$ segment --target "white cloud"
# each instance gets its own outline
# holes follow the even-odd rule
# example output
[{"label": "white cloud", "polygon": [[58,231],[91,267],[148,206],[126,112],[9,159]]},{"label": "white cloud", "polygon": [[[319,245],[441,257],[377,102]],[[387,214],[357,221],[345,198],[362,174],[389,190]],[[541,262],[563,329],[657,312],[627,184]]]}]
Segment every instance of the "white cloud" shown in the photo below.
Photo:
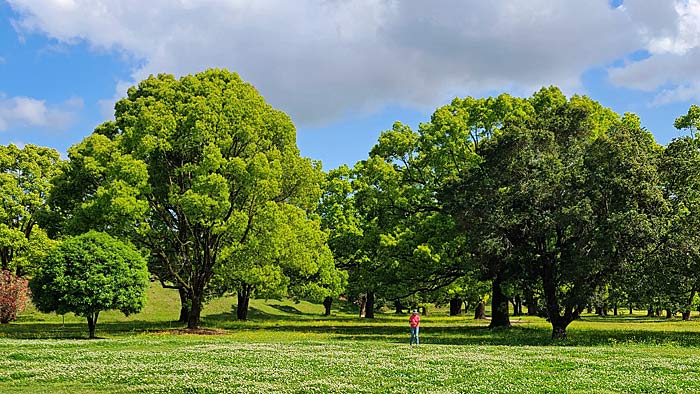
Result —
[{"label": "white cloud", "polygon": [[[542,85],[557,84],[570,91],[580,89],[580,76],[589,67],[609,63],[652,42],[656,47],[680,50],[681,44],[668,46],[660,37],[673,33],[667,26],[678,18],[676,10],[659,2],[644,0],[626,0],[624,6],[612,10],[607,0],[506,0],[502,1],[446,0],[438,3],[421,0],[257,0],[148,0],[7,0],[20,16],[14,24],[20,33],[39,31],[64,43],[84,41],[95,48],[119,51],[139,61],[132,75],[135,82],[153,73],[167,72],[178,75],[197,72],[209,67],[224,67],[238,72],[257,87],[273,105],[290,113],[296,122],[307,125],[331,120],[347,112],[378,109],[388,104],[430,107],[452,94],[472,94],[507,89],[528,93]],[[119,84],[116,97],[100,103],[106,107],[124,93],[124,83]]]},{"label": "white cloud", "polygon": [[[609,71],[610,79],[616,85],[651,92],[658,92],[651,105],[661,105],[674,102],[700,99],[700,75],[697,68],[700,63],[700,6],[700,0],[682,0],[662,2],[650,2],[646,0],[637,0],[624,7],[631,9],[642,9],[652,3],[660,3],[666,5],[659,8],[664,10],[656,22],[656,28],[648,31],[646,47],[651,56],[643,60],[626,64],[622,67],[614,68]],[[651,14],[649,19],[653,19]]]},{"label": "white cloud", "polygon": [[48,106],[45,101],[33,98],[20,96],[14,97],[6,97],[0,93],[0,131],[4,131],[11,128],[32,127],[40,127],[59,130],[68,127],[73,121],[77,111],[83,108],[83,101],[79,98],[72,98],[61,104],[56,106]]}]

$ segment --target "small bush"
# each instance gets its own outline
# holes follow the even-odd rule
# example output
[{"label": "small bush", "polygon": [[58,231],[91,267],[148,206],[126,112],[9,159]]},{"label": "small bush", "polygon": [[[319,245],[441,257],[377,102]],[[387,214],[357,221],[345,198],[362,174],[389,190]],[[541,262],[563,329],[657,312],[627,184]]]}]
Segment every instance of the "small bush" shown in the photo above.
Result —
[{"label": "small bush", "polygon": [[22,313],[29,301],[29,297],[28,280],[17,276],[12,272],[8,270],[3,270],[0,274],[0,323],[5,324],[15,320],[18,313]]}]

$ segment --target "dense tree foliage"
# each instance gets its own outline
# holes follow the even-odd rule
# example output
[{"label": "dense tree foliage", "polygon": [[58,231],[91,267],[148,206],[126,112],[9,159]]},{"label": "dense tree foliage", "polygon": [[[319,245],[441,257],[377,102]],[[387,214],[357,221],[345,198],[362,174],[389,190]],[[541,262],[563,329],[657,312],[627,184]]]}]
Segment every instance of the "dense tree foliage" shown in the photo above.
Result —
[{"label": "dense tree foliage", "polygon": [[30,282],[34,303],[41,312],[56,312],[60,314],[72,312],[87,319],[90,339],[95,337],[95,328],[100,312],[115,309],[127,315],[139,312],[145,304],[145,293],[149,283],[146,260],[134,247],[124,243],[104,233],[91,231],[84,234],[66,239],[46,256],[39,266]]},{"label": "dense tree foliage", "polygon": [[31,262],[41,257],[50,244],[46,234],[37,224],[46,210],[46,200],[51,190],[51,179],[56,174],[60,160],[58,152],[52,149],[27,144],[21,149],[11,144],[7,146],[0,146],[0,261],[2,270],[14,270],[17,275],[22,275],[31,268]]},{"label": "dense tree foliage", "polygon": [[181,316],[191,328],[198,327],[203,301],[223,291],[236,291],[239,296],[239,317],[244,318],[248,299],[255,291],[267,295],[289,292],[300,297],[315,298],[338,293],[344,276],[335,269],[314,213],[321,193],[322,173],[318,164],[300,156],[297,146],[294,126],[287,115],[270,107],[252,86],[242,81],[236,74],[221,70],[209,71],[177,79],[169,75],[152,76],[129,90],[126,98],[116,102],[115,120],[98,127],[93,134],[70,150],[70,161],[57,182],[53,214],[62,219],[64,233],[79,233],[88,229],[97,229],[128,238],[150,251],[149,268],[164,285],[179,289],[183,306]]}]

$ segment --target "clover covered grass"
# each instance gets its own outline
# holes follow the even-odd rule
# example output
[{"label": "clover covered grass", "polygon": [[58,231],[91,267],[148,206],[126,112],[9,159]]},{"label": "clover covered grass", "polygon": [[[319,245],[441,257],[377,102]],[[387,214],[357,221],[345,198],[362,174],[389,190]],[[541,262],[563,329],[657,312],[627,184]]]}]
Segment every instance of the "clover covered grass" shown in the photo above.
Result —
[{"label": "clover covered grass", "polygon": [[27,393],[85,393],[98,392],[201,393],[316,392],[320,393],[377,392],[417,393],[505,392],[700,392],[700,323],[651,319],[638,315],[603,318],[587,316],[571,325],[566,342],[551,342],[549,323],[537,318],[513,318],[514,328],[489,331],[483,323],[464,317],[448,317],[440,310],[423,317],[420,347],[408,347],[407,316],[382,315],[369,323],[352,314],[336,310],[331,318],[321,317],[322,307],[305,303],[255,300],[250,322],[234,322],[230,299],[221,299],[208,305],[203,314],[206,326],[218,328],[219,335],[176,335],[168,328],[181,327],[169,320],[177,314],[177,302],[170,292],[153,287],[147,311],[127,318],[108,312],[97,325],[98,340],[88,340],[83,319],[67,315],[65,327],[60,316],[40,314],[30,310],[16,323],[0,327],[0,392]]}]

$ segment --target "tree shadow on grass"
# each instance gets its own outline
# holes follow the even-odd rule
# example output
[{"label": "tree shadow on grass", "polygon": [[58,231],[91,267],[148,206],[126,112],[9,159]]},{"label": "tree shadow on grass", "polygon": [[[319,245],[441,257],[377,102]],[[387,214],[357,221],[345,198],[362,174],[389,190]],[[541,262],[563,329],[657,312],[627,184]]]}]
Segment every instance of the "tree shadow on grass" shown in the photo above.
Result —
[{"label": "tree shadow on grass", "polygon": [[[83,323],[72,322],[63,324],[61,323],[52,323],[40,322],[38,323],[15,323],[0,325],[0,337],[18,339],[88,339],[88,329],[87,322]],[[164,322],[138,321],[115,322],[110,322],[98,323],[96,327],[96,333],[98,337],[102,335],[122,335],[134,333],[145,333],[183,327],[183,323],[173,322]]]},{"label": "tree shadow on grass", "polygon": [[[490,329],[486,326],[428,325],[421,325],[421,341],[425,344],[454,345],[491,346],[600,346],[623,344],[665,345],[687,347],[700,347],[700,333],[693,331],[612,330],[598,329],[568,329],[568,339],[561,341],[551,340],[551,327],[524,324],[508,328]],[[362,341],[383,341],[397,343],[407,342],[409,338],[409,331],[407,327],[377,324],[361,325],[356,323],[351,325],[316,326],[312,325],[281,325],[257,328],[262,330],[327,334],[335,340]]]}]

